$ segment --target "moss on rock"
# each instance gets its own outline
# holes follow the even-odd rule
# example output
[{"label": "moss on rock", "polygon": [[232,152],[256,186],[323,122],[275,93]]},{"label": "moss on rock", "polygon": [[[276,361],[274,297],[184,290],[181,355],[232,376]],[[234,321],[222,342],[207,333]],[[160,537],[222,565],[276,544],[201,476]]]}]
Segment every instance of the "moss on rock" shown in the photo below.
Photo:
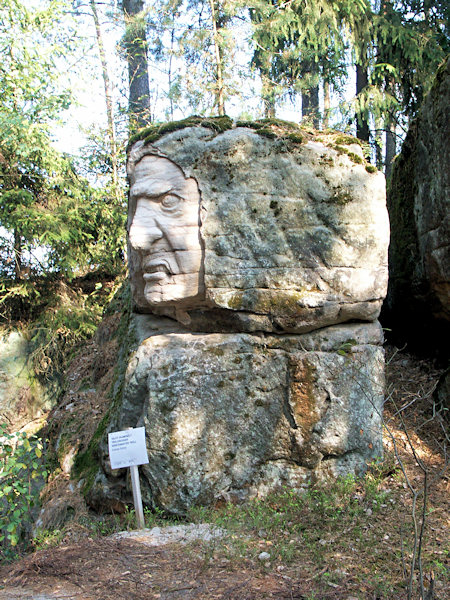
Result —
[{"label": "moss on rock", "polygon": [[189,127],[204,127],[212,130],[217,133],[221,133],[232,128],[232,121],[228,116],[212,117],[201,117],[196,115],[177,121],[172,121],[158,125],[154,125],[141,129],[137,133],[130,137],[128,147],[140,140],[144,140],[145,144],[153,143],[166,134]]},{"label": "moss on rock", "polygon": [[299,144],[303,143],[304,139],[299,125],[293,122],[283,120],[274,118],[265,118],[260,120],[248,121],[238,121],[236,124],[237,127],[244,127],[252,129],[258,134],[271,139],[280,139]]},{"label": "moss on rock", "polygon": [[[181,120],[169,122],[157,125],[151,125],[140,130],[129,138],[128,148],[138,141],[143,140],[145,144],[152,144],[166,134],[189,127],[204,127],[212,130],[217,133],[223,133],[233,127],[233,122],[228,116],[214,117],[208,117],[192,116]],[[281,139],[299,144],[304,141],[304,135],[302,135],[300,126],[293,122],[272,118],[267,118],[253,121],[237,121],[236,127],[246,127],[252,129],[261,135],[270,139]]]}]

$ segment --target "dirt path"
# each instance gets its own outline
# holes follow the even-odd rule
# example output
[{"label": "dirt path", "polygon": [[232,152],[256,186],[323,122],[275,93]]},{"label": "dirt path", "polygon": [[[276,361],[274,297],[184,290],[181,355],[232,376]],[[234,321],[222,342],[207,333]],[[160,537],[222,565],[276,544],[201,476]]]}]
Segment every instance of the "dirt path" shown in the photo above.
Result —
[{"label": "dirt path", "polygon": [[263,573],[256,571],[251,564],[243,564],[239,571],[231,569],[227,560],[210,561],[206,556],[200,557],[193,547],[181,550],[177,545],[152,548],[131,540],[90,539],[83,543],[39,552],[24,559],[9,572],[4,567],[0,572],[4,587],[0,594],[1,600],[138,600],[213,600],[217,599],[244,600],[269,598],[280,599],[297,599],[306,598],[299,584],[284,575],[275,572]]}]

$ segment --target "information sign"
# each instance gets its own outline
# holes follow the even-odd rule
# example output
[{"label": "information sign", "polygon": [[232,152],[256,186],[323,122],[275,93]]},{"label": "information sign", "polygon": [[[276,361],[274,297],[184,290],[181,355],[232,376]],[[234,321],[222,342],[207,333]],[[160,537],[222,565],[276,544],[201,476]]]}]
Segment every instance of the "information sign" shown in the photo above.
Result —
[{"label": "information sign", "polygon": [[145,427],[138,428],[109,433],[108,437],[109,455],[112,469],[130,467],[149,463],[145,441]]}]

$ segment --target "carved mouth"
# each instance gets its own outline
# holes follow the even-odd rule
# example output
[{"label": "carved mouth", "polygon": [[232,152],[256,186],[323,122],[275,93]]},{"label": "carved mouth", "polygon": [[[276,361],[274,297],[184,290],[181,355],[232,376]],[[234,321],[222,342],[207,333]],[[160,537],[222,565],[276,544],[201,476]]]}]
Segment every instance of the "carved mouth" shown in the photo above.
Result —
[{"label": "carved mouth", "polygon": [[156,281],[167,278],[172,274],[169,265],[165,262],[158,260],[154,260],[144,265],[144,269],[143,278],[146,282]]}]

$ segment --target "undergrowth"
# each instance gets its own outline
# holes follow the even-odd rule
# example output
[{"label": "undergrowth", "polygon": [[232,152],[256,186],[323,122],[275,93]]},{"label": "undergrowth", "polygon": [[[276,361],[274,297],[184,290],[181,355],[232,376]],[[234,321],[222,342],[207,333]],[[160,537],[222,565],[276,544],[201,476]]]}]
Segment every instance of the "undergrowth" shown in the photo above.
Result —
[{"label": "undergrowth", "polygon": [[298,490],[286,487],[261,499],[256,498],[243,504],[228,503],[218,509],[193,508],[188,518],[195,522],[209,522],[229,533],[225,547],[226,553],[230,559],[246,556],[256,558],[263,548],[270,554],[270,559],[285,563],[289,563],[299,558],[305,548],[320,562],[330,542],[327,538],[346,528],[358,529],[364,527],[369,515],[376,514],[386,501],[388,492],[381,487],[382,476],[374,469],[362,480],[350,475],[327,484],[317,484],[306,490]]}]

